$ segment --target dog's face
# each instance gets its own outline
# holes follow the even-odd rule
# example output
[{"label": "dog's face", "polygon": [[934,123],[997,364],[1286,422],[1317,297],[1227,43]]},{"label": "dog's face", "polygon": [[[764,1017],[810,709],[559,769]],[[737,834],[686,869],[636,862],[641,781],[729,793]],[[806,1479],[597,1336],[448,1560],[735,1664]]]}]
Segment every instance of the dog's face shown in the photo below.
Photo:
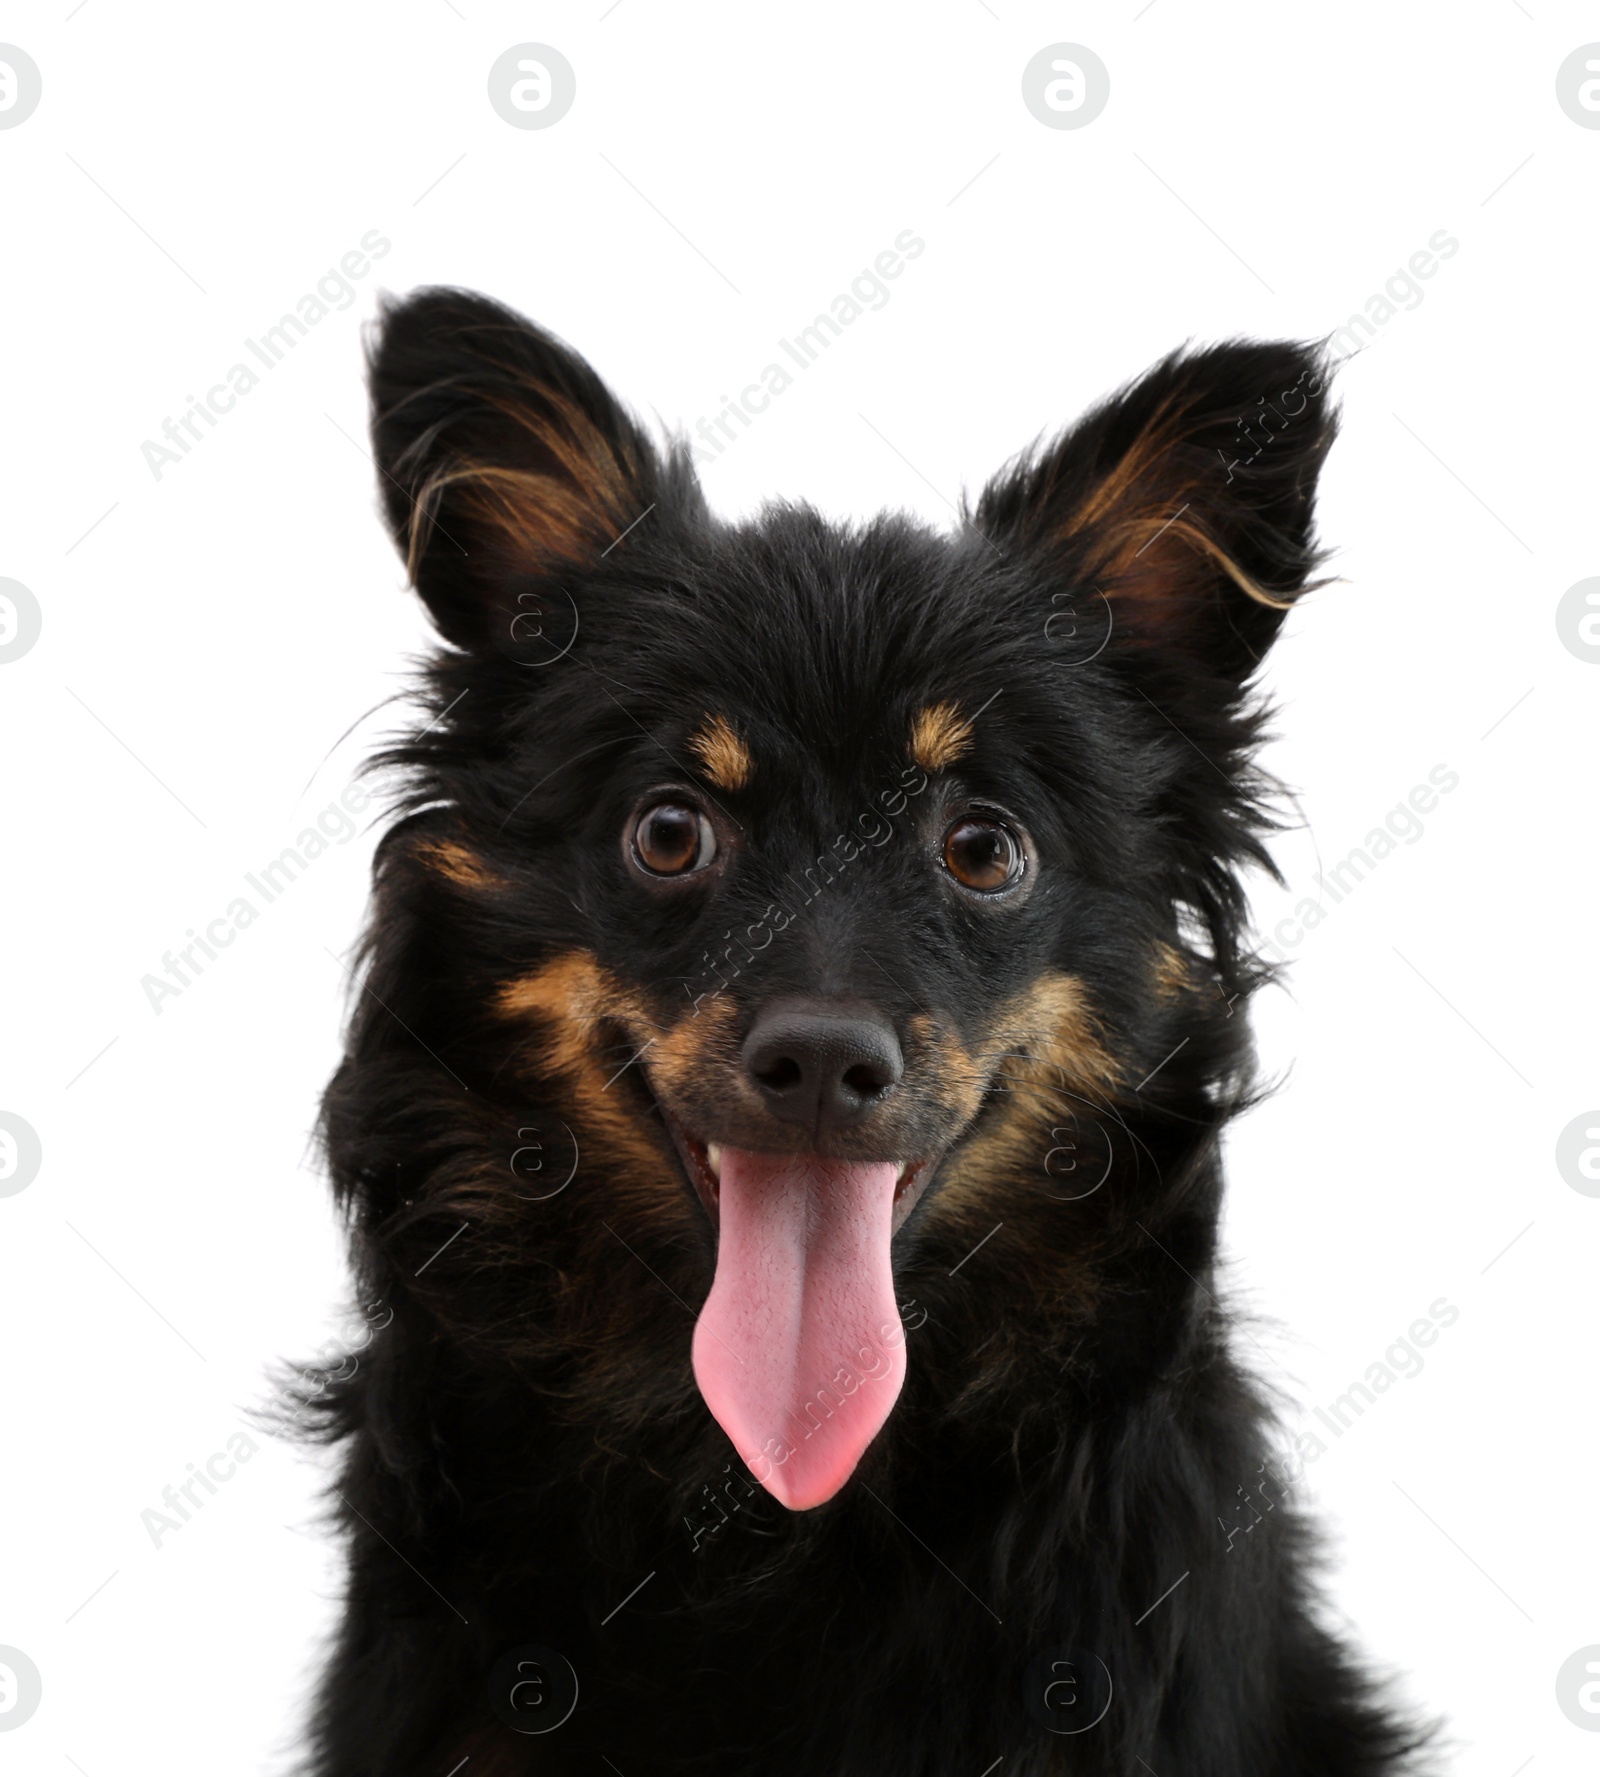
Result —
[{"label": "dog's face", "polygon": [[[582,362],[524,321],[478,299],[437,291],[390,310],[373,357],[374,433],[389,519],[451,651],[432,668],[435,721],[395,755],[417,773],[410,815],[387,845],[379,900],[407,957],[405,1005],[390,1010],[486,1108],[420,1181],[428,1214],[476,1220],[575,1339],[599,1227],[697,1314],[691,1356],[701,1395],[759,1481],[797,1510],[836,1493],[890,1413],[907,1370],[898,1281],[919,1262],[952,1276],[980,1246],[1011,1264],[1054,1250],[1044,1297],[1089,1287],[1097,1225],[1082,1207],[1111,1175],[1154,1164],[1129,1118],[1200,1107],[1239,1057],[1230,999],[1246,984],[1236,870],[1260,845],[1245,683],[1311,566],[1311,489],[1331,432],[1316,356],[1296,346],[1236,346],[1168,361],[1061,440],[996,480],[952,539],[896,518],[845,531],[792,507],[734,526],[708,516],[684,455],[660,456]],[[615,1324],[594,1336],[617,1366],[658,1364],[660,1349],[632,1351]],[[380,1196],[371,1207],[402,1233],[420,1213]],[[544,1138],[507,1149],[505,1130],[540,1123]],[[1174,1045],[1193,1054],[1151,1085]]]}]

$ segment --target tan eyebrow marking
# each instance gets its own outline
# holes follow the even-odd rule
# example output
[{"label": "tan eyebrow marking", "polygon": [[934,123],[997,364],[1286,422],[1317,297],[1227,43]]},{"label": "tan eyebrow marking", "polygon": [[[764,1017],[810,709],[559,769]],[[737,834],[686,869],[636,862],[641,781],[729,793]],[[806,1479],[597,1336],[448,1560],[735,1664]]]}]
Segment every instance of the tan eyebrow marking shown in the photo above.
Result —
[{"label": "tan eyebrow marking", "polygon": [[744,787],[753,775],[754,763],[748,748],[725,716],[710,715],[686,744],[700,760],[712,782],[722,790],[735,791]]},{"label": "tan eyebrow marking", "polygon": [[913,721],[910,748],[912,759],[927,772],[943,769],[972,749],[972,726],[952,703],[942,702],[924,707]]}]

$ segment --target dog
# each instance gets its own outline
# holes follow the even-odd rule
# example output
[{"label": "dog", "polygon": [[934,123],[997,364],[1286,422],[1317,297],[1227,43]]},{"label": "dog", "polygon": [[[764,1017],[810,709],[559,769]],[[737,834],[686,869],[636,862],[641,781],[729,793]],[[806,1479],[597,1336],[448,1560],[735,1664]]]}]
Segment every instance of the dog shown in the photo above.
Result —
[{"label": "dog", "polygon": [[796,503],[733,524],[710,514],[683,443],[656,443],[567,345],[480,295],[437,288],[385,303],[367,352],[382,510],[441,642],[421,671],[419,724],[375,761],[399,787],[381,844],[344,1058],[326,1094],[321,1132],[371,1333],[360,1353],[305,1393],[314,1428],[340,1451],[334,1509],[349,1551],[346,1609],[316,1704],[307,1769],[323,1777],[512,1777],[519,1773],[827,1777],[1368,1777],[1412,1768],[1427,1737],[1324,1624],[1312,1540],[1274,1463],[1270,1404],[1233,1355],[1216,1279],[1222,1129],[1259,1096],[1246,1009],[1272,971],[1251,949],[1243,878],[1282,821],[1275,787],[1253,762],[1266,716],[1252,680],[1287,611],[1316,580],[1315,485],[1336,425],[1318,346],[1244,341],[1178,351],[999,473],[948,536],[903,515],[843,527]]}]

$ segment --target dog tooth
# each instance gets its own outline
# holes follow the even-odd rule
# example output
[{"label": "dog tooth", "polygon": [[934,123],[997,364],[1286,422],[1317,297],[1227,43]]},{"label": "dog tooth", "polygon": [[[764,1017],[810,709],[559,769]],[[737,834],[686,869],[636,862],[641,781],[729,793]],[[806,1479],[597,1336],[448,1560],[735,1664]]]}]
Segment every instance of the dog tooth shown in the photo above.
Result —
[{"label": "dog tooth", "polygon": [[720,1164],[723,1151],[721,1145],[714,1143],[706,1143],[707,1164],[712,1176],[720,1182]]}]

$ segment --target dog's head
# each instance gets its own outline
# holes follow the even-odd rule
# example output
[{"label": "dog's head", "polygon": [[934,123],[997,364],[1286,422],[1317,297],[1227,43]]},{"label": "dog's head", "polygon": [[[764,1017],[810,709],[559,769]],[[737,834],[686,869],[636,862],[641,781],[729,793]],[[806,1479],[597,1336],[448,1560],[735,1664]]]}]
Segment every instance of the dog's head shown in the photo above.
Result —
[{"label": "dog's head", "polygon": [[1297,345],[1239,344],[1174,356],[994,481],[952,536],[897,517],[846,530],[792,505],[731,525],[709,516],[683,451],[659,451],[581,360],[548,335],[484,299],[440,290],[389,307],[372,351],[373,426],[384,504],[410,573],[450,648],[430,667],[431,722],[392,756],[413,771],[410,812],[385,845],[376,949],[385,989],[352,1050],[392,1043],[410,1068],[442,1067],[477,1107],[394,1159],[408,1197],[361,1161],[392,1239],[416,1228],[405,1269],[458,1219],[498,1232],[500,1260],[469,1259],[474,1232],[416,1283],[512,1274],[497,1303],[536,1321],[528,1293],[545,1294],[620,1367],[649,1368],[618,1321],[578,1298],[636,1260],[671,1296],[700,1305],[691,1348],[700,1393],[757,1477],[787,1506],[810,1507],[837,1492],[894,1405],[907,1365],[896,1279],[919,1262],[977,1289],[1053,1251],[1062,1261],[1035,1301],[1067,1314],[1071,1263],[1142,1203],[1128,1180],[1160,1170],[1148,1118],[1205,1128],[1243,1059],[1233,1001],[1251,985],[1237,870],[1262,853],[1248,680],[1313,567],[1312,486],[1333,430],[1318,355]]}]

